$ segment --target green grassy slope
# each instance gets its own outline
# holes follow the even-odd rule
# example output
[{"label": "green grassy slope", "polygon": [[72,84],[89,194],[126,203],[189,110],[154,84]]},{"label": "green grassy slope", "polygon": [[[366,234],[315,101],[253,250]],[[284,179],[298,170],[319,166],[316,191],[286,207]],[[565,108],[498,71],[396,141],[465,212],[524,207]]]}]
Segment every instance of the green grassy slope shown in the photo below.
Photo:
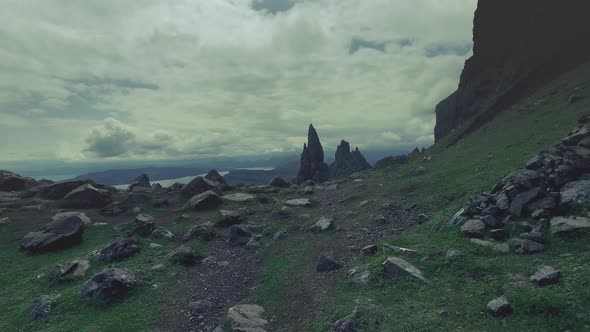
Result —
[{"label": "green grassy slope", "polygon": [[[358,305],[364,315],[362,331],[450,331],[454,330],[481,331],[509,330],[520,331],[584,330],[590,328],[590,289],[588,285],[590,274],[590,242],[587,237],[576,240],[554,239],[546,252],[531,257],[514,254],[500,255],[474,245],[460,235],[458,228],[438,230],[472,195],[488,189],[511,170],[523,166],[527,160],[565,135],[577,125],[577,119],[583,114],[590,112],[590,63],[568,74],[502,113],[478,131],[452,145],[453,137],[449,137],[429,150],[432,160],[425,162],[416,160],[407,165],[372,172],[367,180],[371,189],[383,183],[384,199],[391,201],[409,198],[417,203],[419,208],[431,211],[430,221],[414,230],[387,242],[418,250],[421,255],[403,257],[423,270],[431,285],[409,280],[397,282],[384,281],[379,277],[380,265],[387,257],[387,253],[363,260],[375,270],[374,280],[368,286],[354,286],[344,280],[324,299],[323,308],[315,313],[313,322],[306,329],[310,331],[328,331],[332,322],[347,315]],[[266,282],[258,289],[259,299],[266,307],[281,306],[286,300],[280,298],[291,285],[280,280],[297,280],[296,274],[310,259],[301,255],[310,243],[299,243],[297,248],[290,248],[282,255],[272,248],[267,260]],[[532,286],[527,279],[541,265],[547,264],[561,270],[563,274],[562,285],[540,289]],[[504,320],[491,317],[486,311],[486,302],[505,293],[515,308],[514,314]],[[463,251],[463,256],[453,262],[445,262],[445,252],[451,248]],[[426,172],[416,176],[409,175],[407,171],[418,164],[426,166]],[[584,98],[573,104],[569,104],[569,97],[572,93]],[[372,189],[355,192],[362,196]],[[516,229],[513,235],[521,234]],[[460,128],[453,135],[461,133]]]}]

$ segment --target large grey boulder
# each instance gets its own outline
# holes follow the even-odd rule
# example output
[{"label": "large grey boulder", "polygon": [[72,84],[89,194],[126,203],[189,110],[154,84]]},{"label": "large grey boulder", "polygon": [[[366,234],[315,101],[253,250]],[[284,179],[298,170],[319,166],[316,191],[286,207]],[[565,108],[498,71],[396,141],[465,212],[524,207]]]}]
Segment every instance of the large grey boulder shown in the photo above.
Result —
[{"label": "large grey boulder", "polygon": [[389,278],[396,280],[401,279],[399,278],[413,277],[425,282],[429,281],[423,276],[421,271],[406,261],[400,258],[396,257],[390,257],[382,264],[385,275]]},{"label": "large grey boulder", "polygon": [[210,181],[219,186],[223,186],[226,185],[226,182],[224,178],[215,170],[211,170],[205,175],[204,179]]},{"label": "large grey boulder", "polygon": [[17,174],[4,170],[0,170],[0,191],[8,192],[15,191],[20,191],[24,190],[29,186],[34,185],[34,180],[25,178]]},{"label": "large grey boulder", "polygon": [[227,320],[230,326],[230,331],[235,332],[266,332],[266,326],[269,322],[264,318],[265,312],[264,308],[257,305],[247,304],[242,304],[231,307],[228,311]]},{"label": "large grey boulder", "polygon": [[109,262],[119,261],[132,256],[136,254],[140,250],[139,243],[135,237],[125,237],[114,241],[105,247],[100,250],[96,252],[94,256],[99,260]]},{"label": "large grey boulder", "polygon": [[356,309],[355,309],[352,314],[349,315],[335,322],[332,327],[331,332],[358,332],[359,325],[357,319],[358,321],[358,313]]},{"label": "large grey boulder", "polygon": [[187,197],[192,197],[208,191],[213,191],[217,193],[221,192],[220,188],[214,183],[204,179],[203,177],[197,177],[190,182],[182,187],[180,191],[182,196]]},{"label": "large grey boulder", "polygon": [[466,236],[472,238],[483,238],[485,233],[486,227],[485,223],[480,220],[474,219],[472,220],[468,220],[461,228],[462,233]]},{"label": "large grey boulder", "polygon": [[70,181],[64,181],[50,184],[43,187],[38,191],[38,196],[42,198],[54,200],[58,200],[64,198],[67,194],[80,187],[86,184],[91,184],[96,187],[101,187],[90,180],[72,180]]},{"label": "large grey boulder", "polygon": [[183,237],[182,241],[189,241],[192,239],[199,238],[205,241],[209,241],[215,238],[216,234],[212,223],[208,222],[192,227]]},{"label": "large grey boulder", "polygon": [[61,202],[61,206],[67,208],[85,209],[96,208],[102,208],[112,203],[111,193],[106,190],[96,188],[89,183],[75,189],[66,195]]},{"label": "large grey boulder", "polygon": [[590,202],[590,180],[584,180],[582,181],[577,181],[568,183],[563,186],[560,193],[561,201],[562,206],[570,206],[574,204],[584,204]]},{"label": "large grey boulder", "polygon": [[510,205],[510,211],[513,215],[518,217],[522,216],[524,212],[523,210],[526,205],[534,200],[539,197],[543,195],[543,191],[539,188],[533,188],[533,189],[517,194],[513,199]]},{"label": "large grey boulder", "polygon": [[229,227],[233,225],[237,225],[242,223],[244,221],[240,214],[238,212],[229,210],[220,210],[219,213],[220,215],[216,221],[214,225],[215,227],[222,228]]},{"label": "large grey boulder", "polygon": [[21,248],[24,250],[36,253],[40,253],[69,248],[81,243],[84,230],[84,223],[78,216],[73,216],[50,224],[42,232],[31,232],[24,236],[20,243]]},{"label": "large grey boulder", "polygon": [[535,283],[537,286],[542,287],[550,285],[558,284],[560,282],[561,272],[549,266],[543,266],[538,269],[534,275],[530,277],[531,282]]},{"label": "large grey boulder", "polygon": [[209,190],[202,193],[193,197],[187,202],[185,206],[185,210],[203,210],[212,209],[222,204],[222,198],[218,194],[214,192]]},{"label": "large grey boulder", "polygon": [[83,287],[80,292],[80,297],[82,300],[93,301],[107,302],[123,296],[130,292],[138,283],[137,278],[131,270],[124,268],[106,268],[106,269],[92,277]]},{"label": "large grey boulder", "polygon": [[550,220],[550,232],[553,234],[562,235],[566,235],[573,232],[586,230],[590,230],[590,218],[580,217],[555,217]]}]

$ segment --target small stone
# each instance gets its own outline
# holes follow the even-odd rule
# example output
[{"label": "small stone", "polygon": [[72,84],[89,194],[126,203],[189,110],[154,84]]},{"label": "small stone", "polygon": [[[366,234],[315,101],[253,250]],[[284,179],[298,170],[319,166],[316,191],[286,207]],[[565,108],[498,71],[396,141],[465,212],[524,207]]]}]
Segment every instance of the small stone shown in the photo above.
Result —
[{"label": "small stone", "polygon": [[475,220],[470,220],[465,223],[461,228],[462,233],[466,236],[468,237],[475,238],[483,238],[485,233],[486,225],[480,220],[473,219]]},{"label": "small stone", "polygon": [[283,240],[288,238],[288,234],[287,231],[282,230],[275,233],[273,237],[273,240],[277,241],[279,240]]},{"label": "small stone", "polygon": [[488,310],[493,314],[498,317],[503,317],[511,314],[513,310],[510,304],[505,296],[502,296],[490,301],[487,305]]},{"label": "small stone", "polygon": [[362,253],[366,256],[371,256],[377,253],[378,249],[378,247],[376,244],[372,244],[362,248]]},{"label": "small stone", "polygon": [[311,207],[312,205],[310,199],[305,198],[302,198],[298,199],[294,199],[286,201],[285,203],[287,206],[298,207]]},{"label": "small stone", "polygon": [[541,252],[545,249],[545,246],[536,242],[525,239],[524,239],[520,241],[520,248],[517,249],[516,252],[522,254],[532,254],[536,253]]},{"label": "small stone", "polygon": [[233,246],[243,246],[247,244],[250,240],[251,236],[251,233],[245,230],[239,226],[237,225],[233,225],[230,229],[229,239],[228,240],[228,244],[232,245]]},{"label": "small stone", "polygon": [[170,232],[170,231],[163,227],[159,227],[156,229],[151,233],[152,237],[157,238],[173,240],[175,238],[174,234]]},{"label": "small stone", "polygon": [[419,215],[418,218],[419,223],[423,223],[427,221],[429,218],[427,214],[422,213],[422,214]]},{"label": "small stone", "polygon": [[330,230],[334,228],[334,219],[329,217],[321,217],[315,224],[309,227],[310,230],[314,232],[321,232]]},{"label": "small stone", "polygon": [[370,279],[371,274],[368,266],[366,265],[361,265],[363,266],[358,266],[348,271],[347,277],[350,282],[356,284],[364,285],[368,283]]},{"label": "small stone", "polygon": [[163,246],[159,244],[155,243],[150,243],[149,246],[149,248],[154,249],[158,249],[163,248]]},{"label": "small stone", "polygon": [[358,314],[356,309],[355,309],[352,314],[349,315],[335,322],[332,327],[331,332],[358,332],[358,324],[357,319]]},{"label": "small stone", "polygon": [[173,251],[166,255],[166,259],[172,263],[181,265],[186,266],[191,266],[197,263],[200,259],[204,258],[202,256],[196,253],[190,245],[185,244],[173,250]]},{"label": "small stone", "polygon": [[412,276],[425,282],[429,281],[422,275],[421,271],[406,261],[400,258],[396,257],[390,257],[382,264],[384,271],[385,275],[390,278],[395,280],[406,277]]}]

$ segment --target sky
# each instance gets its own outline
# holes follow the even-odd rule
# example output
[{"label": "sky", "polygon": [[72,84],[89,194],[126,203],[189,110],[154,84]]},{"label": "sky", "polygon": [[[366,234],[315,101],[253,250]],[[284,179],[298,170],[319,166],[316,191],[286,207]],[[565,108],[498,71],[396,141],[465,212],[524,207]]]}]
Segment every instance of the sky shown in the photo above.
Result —
[{"label": "sky", "polygon": [[472,48],[472,22],[477,0],[136,0],[132,1],[110,0],[3,0],[0,12],[0,142],[0,167],[18,162],[42,165],[48,161],[71,163],[197,159],[299,153],[306,138],[308,123],[314,124],[326,149],[333,151],[342,138],[362,149],[397,150],[433,144],[434,106],[456,89],[462,67]]}]

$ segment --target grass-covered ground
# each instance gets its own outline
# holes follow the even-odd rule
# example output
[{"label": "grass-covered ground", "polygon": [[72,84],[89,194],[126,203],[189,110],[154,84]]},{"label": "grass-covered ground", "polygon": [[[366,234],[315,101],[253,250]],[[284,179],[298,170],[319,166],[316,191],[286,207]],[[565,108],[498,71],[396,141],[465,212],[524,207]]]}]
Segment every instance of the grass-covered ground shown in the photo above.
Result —
[{"label": "grass-covered ground", "polygon": [[[590,236],[573,239],[552,238],[548,249],[541,254],[526,256],[515,254],[502,255],[472,244],[456,228],[439,230],[473,194],[487,190],[511,170],[523,166],[528,159],[566,135],[577,123],[579,116],[590,112],[590,64],[566,75],[561,79],[502,113],[478,131],[459,141],[454,138],[461,130],[430,149],[427,154],[433,158],[429,161],[415,160],[408,165],[396,166],[369,174],[367,189],[354,191],[362,196],[378,188],[384,192],[383,201],[410,200],[418,203],[418,209],[430,211],[431,217],[427,223],[385,242],[418,250],[419,255],[403,257],[422,270],[431,283],[409,280],[393,282],[380,278],[381,264],[389,255],[383,252],[373,258],[361,258],[358,263],[370,264],[375,273],[372,282],[366,286],[351,285],[343,277],[323,296],[315,297],[315,312],[305,331],[327,331],[334,321],[349,314],[358,306],[363,316],[363,331],[491,331],[500,330],[527,331],[590,330]],[[286,297],[310,264],[309,252],[315,241],[292,243],[284,250],[269,248],[267,252],[267,266],[262,285],[257,292],[259,301],[277,313],[291,301]],[[557,286],[536,289],[527,279],[542,265],[550,265],[562,271],[562,283]],[[514,314],[504,320],[493,317],[485,310],[487,302],[504,293],[514,307]],[[462,251],[463,255],[451,262],[444,260],[448,248]],[[407,171],[418,164],[425,165],[427,172],[412,177]],[[569,96],[575,94],[583,99],[573,104],[569,104]],[[362,224],[372,221],[359,218],[355,223]],[[284,331],[297,331],[286,326]]]}]

